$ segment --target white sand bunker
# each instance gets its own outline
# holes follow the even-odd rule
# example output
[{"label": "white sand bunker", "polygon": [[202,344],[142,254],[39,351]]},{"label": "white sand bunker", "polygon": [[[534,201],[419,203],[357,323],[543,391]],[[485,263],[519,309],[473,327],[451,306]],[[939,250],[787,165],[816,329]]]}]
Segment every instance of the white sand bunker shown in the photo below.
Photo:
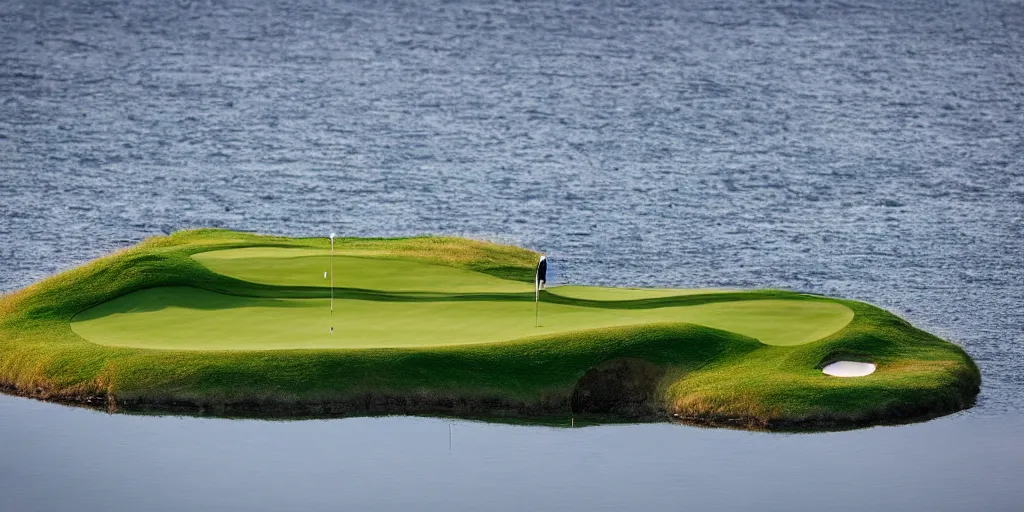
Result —
[{"label": "white sand bunker", "polygon": [[860,377],[868,375],[874,372],[876,368],[876,364],[870,363],[847,361],[838,361],[825,366],[822,370],[825,374],[838,377]]}]

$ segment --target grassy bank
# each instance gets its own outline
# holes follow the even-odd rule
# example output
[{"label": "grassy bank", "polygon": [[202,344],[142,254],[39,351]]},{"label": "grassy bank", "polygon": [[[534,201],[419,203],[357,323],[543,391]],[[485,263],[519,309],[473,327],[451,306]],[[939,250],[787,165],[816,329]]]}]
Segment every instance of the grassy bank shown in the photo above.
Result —
[{"label": "grassy bank", "polygon": [[[680,418],[690,421],[760,428],[824,428],[897,421],[955,411],[970,406],[981,382],[976,366],[962,350],[882,310],[863,303],[778,291],[625,290],[570,287],[542,292],[542,326],[533,326],[532,270],[537,255],[524,249],[453,238],[339,239],[336,243],[334,313],[329,312],[329,242],[324,239],[286,239],[215,230],[194,230],[157,238],[42,281],[0,299],[0,383],[10,392],[41,398],[103,404],[109,408],[306,416],[372,413],[426,413],[518,417],[572,414],[625,418]],[[823,376],[820,367],[839,359],[872,361],[879,369],[868,377],[845,379]]]}]

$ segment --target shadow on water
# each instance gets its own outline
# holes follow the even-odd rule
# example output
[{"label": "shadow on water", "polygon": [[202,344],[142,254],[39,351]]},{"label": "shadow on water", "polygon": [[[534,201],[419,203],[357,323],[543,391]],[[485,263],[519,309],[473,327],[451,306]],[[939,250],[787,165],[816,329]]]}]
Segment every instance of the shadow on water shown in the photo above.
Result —
[{"label": "shadow on water", "polygon": [[[268,409],[244,405],[204,407],[189,403],[123,403],[111,404],[101,397],[93,397],[83,400],[70,400],[54,397],[43,399],[21,393],[9,388],[0,388],[5,393],[19,398],[59,404],[70,407],[115,415],[153,417],[175,417],[278,422],[295,422],[365,418],[407,417],[434,418],[513,426],[536,426],[558,428],[577,428],[616,425],[672,424],[684,427],[761,432],[771,433],[806,434],[853,431],[886,426],[913,425],[948,416],[950,412],[928,413],[896,419],[857,422],[814,424],[783,422],[772,424],[754,423],[742,418],[714,418],[685,416],[655,412],[637,416],[573,411],[568,403],[564,414],[553,413],[522,415],[506,415],[484,412],[463,412],[456,414],[449,410],[388,412],[351,409],[347,411],[327,407],[318,409],[303,407],[304,412],[287,409]],[[974,406],[973,400],[965,411]]]}]

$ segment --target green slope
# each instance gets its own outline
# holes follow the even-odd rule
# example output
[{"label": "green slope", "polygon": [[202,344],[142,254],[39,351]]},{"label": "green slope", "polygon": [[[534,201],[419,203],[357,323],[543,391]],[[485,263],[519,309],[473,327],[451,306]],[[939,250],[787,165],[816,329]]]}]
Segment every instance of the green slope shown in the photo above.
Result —
[{"label": "green slope", "polygon": [[[367,289],[391,292],[495,293],[529,292],[534,289],[531,283],[509,280],[463,268],[405,260],[367,256],[346,256],[342,250],[332,258],[336,287]],[[323,275],[331,269],[330,250],[263,247],[212,251],[195,254],[193,258],[216,273],[255,283],[286,286],[330,287],[330,280]]]},{"label": "green slope", "polygon": [[684,289],[662,288],[628,288],[570,285],[552,286],[546,290],[553,294],[564,298],[598,301],[620,301],[650,299],[719,293],[741,292],[743,290],[727,289]]}]

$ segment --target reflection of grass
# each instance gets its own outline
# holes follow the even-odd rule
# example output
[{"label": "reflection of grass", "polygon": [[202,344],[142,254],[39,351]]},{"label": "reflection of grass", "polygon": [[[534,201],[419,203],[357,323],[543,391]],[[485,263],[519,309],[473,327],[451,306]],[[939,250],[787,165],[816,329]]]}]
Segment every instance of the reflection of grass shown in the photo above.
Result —
[{"label": "reflection of grass", "polygon": [[[164,405],[152,408],[143,404],[121,412],[133,416],[156,417],[208,417],[227,420],[281,422],[303,421],[313,419],[337,419],[374,417],[378,418],[395,417],[419,417],[463,423],[481,423],[516,426],[563,428],[581,428],[608,425],[625,425],[646,424],[665,421],[660,418],[625,418],[614,415],[584,414],[568,411],[558,414],[541,414],[529,416],[502,416],[486,414],[466,414],[454,415],[449,413],[437,412],[429,414],[404,414],[359,412],[355,415],[351,410],[332,413],[323,411],[307,410],[300,413],[290,413],[286,411],[263,410],[248,408],[233,409],[229,408],[215,408],[198,411],[192,406],[185,407],[180,410]],[[93,410],[102,408],[68,401],[65,405],[78,406]]]},{"label": "reflection of grass", "polygon": [[[980,380],[976,367],[959,348],[912,327],[885,311],[861,303],[773,291],[642,297],[565,297],[545,293],[541,329],[532,327],[530,282],[535,255],[522,249],[454,239],[340,240],[337,252],[384,265],[362,276],[336,258],[335,336],[329,336],[322,270],[327,241],[261,237],[217,230],[197,230],[159,238],[45,280],[0,300],[0,383],[39,397],[77,399],[100,395],[124,405],[220,410],[230,415],[253,411],[296,416],[398,412],[522,418],[567,415],[575,384],[588,369],[615,358],[641,359],[668,369],[651,399],[655,409],[697,420],[738,419],[745,426],[846,425],[955,410],[971,403]],[[874,361],[880,368],[871,376],[846,380],[822,376],[820,366],[840,358]],[[280,251],[307,250],[291,254],[311,276],[289,282],[291,271],[262,271]],[[245,262],[233,278],[206,267],[217,252]],[[434,278],[397,279],[387,274],[386,265],[397,260],[409,272],[433,274]],[[790,347],[765,345],[750,337],[766,340],[821,340]],[[119,346],[102,346],[82,340],[76,331],[95,341]],[[206,251],[250,247],[244,251]],[[213,267],[233,260],[224,256]]]}]

